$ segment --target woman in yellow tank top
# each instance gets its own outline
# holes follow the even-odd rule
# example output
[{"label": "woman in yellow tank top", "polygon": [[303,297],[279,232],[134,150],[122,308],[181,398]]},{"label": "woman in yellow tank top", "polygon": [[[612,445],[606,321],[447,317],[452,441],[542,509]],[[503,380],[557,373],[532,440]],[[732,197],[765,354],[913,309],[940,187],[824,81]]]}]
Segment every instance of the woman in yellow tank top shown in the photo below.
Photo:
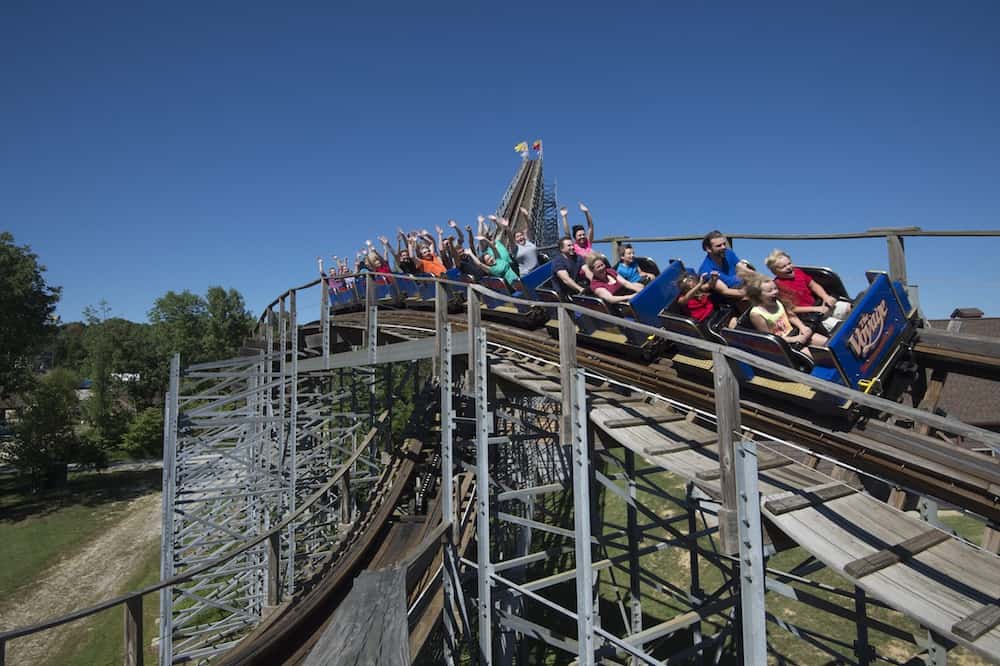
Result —
[{"label": "woman in yellow tank top", "polygon": [[746,284],[746,293],[753,305],[750,311],[750,320],[755,329],[781,337],[791,344],[801,346],[801,350],[808,355],[807,345],[824,346],[829,338],[814,332],[807,326],[791,311],[787,311],[778,299],[779,291],[773,280],[764,279],[752,281]]}]

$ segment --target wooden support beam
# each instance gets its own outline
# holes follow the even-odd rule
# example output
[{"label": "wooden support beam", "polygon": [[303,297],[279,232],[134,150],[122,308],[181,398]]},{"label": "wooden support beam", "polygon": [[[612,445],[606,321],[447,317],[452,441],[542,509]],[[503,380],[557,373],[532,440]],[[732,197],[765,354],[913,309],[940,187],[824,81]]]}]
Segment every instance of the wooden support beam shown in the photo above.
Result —
[{"label": "wooden support beam", "polygon": [[124,666],[143,666],[143,628],[142,595],[129,598],[124,605]]},{"label": "wooden support beam", "polygon": [[856,490],[842,483],[834,482],[806,489],[802,493],[766,501],[764,505],[765,510],[773,515],[779,515],[824,503],[857,492]]},{"label": "wooden support beam", "polygon": [[720,544],[721,551],[731,555],[739,553],[739,543],[737,509],[738,500],[735,474],[734,449],[736,439],[741,436],[740,390],[736,375],[728,359],[717,349],[713,352],[715,400],[719,464],[722,500],[718,513]]},{"label": "wooden support beam", "polygon": [[968,616],[953,625],[952,632],[965,640],[974,641],[1000,624],[1000,605],[994,603],[981,607]]},{"label": "wooden support beam", "polygon": [[873,554],[851,561],[845,565],[844,570],[847,575],[855,579],[861,578],[908,559],[947,540],[951,537],[943,530],[931,529]]}]

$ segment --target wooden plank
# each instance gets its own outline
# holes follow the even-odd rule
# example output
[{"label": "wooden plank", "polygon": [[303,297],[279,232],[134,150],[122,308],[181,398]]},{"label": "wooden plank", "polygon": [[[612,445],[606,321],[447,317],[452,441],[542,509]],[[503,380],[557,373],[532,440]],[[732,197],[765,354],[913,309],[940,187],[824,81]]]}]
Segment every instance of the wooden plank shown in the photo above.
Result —
[{"label": "wooden plank", "polygon": [[664,429],[681,439],[685,440],[690,444],[697,446],[703,446],[709,444],[715,444],[718,440],[718,435],[714,432],[702,427],[688,422],[686,420],[665,424]]},{"label": "wooden plank", "polygon": [[913,556],[949,539],[949,535],[941,530],[932,529],[887,548],[850,562],[844,566],[845,573],[852,578],[858,579],[885,568],[912,558]]},{"label": "wooden plank", "polygon": [[588,394],[588,401],[593,405],[607,405],[630,404],[646,403],[647,398],[640,396],[602,397],[591,397]]},{"label": "wooden plank", "polygon": [[952,632],[958,636],[973,642],[1000,624],[1000,605],[994,603],[983,606],[953,625]]},{"label": "wooden plank", "polygon": [[603,424],[604,428],[613,429],[649,425],[678,421],[684,419],[683,414],[673,413],[664,413],[659,415],[639,416],[609,419],[605,420]]},{"label": "wooden plank", "polygon": [[775,516],[820,504],[855,493],[856,490],[844,484],[838,482],[834,482],[810,488],[804,489],[801,494],[796,494],[786,497],[767,500],[764,505],[765,510]]},{"label": "wooden plank", "polygon": [[[784,457],[761,457],[758,466],[758,471],[764,471],[786,466],[793,464],[794,461]],[[721,472],[720,468],[713,468],[697,472],[698,479],[703,480],[712,480],[720,478]]]},{"label": "wooden plank", "polygon": [[410,665],[410,661],[405,592],[405,568],[395,567],[372,572],[362,572],[355,581],[351,591],[335,612],[329,624],[304,662],[305,666],[318,666],[332,663],[358,665],[365,664]]}]

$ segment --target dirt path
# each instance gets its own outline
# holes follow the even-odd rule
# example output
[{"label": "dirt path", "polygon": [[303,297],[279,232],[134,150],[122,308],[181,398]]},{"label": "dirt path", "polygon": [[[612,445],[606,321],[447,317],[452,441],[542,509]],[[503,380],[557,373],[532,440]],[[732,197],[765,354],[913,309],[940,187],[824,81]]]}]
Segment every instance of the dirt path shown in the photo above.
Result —
[{"label": "dirt path", "polygon": [[[127,582],[141,566],[151,547],[159,543],[161,518],[161,494],[157,492],[130,501],[123,518],[71,557],[59,562],[40,575],[40,583],[30,589],[30,597],[1,600],[0,605],[0,627],[20,627],[85,607],[124,592]],[[63,643],[67,633],[73,631],[78,622],[12,641],[7,647],[7,665],[38,664]]]}]

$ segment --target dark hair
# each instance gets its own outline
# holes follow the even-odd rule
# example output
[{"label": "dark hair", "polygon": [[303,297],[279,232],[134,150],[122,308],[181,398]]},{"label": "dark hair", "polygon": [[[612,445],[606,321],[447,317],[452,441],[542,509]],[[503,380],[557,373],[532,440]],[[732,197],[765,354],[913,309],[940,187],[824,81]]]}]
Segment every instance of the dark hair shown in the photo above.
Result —
[{"label": "dark hair", "polygon": [[574,237],[578,231],[585,231],[585,227],[582,225],[573,225],[572,229],[572,233]]},{"label": "dark hair", "polygon": [[559,239],[559,246],[561,246],[564,241],[568,241],[572,243],[574,242],[573,238],[569,236],[564,236]]},{"label": "dark hair", "polygon": [[629,249],[633,249],[633,247],[631,243],[626,243],[620,246],[621,251],[623,251]]},{"label": "dark hair", "polygon": [[708,252],[711,241],[717,238],[721,238],[725,239],[726,237],[721,231],[717,230],[712,230],[705,235],[702,242],[702,249]]}]

